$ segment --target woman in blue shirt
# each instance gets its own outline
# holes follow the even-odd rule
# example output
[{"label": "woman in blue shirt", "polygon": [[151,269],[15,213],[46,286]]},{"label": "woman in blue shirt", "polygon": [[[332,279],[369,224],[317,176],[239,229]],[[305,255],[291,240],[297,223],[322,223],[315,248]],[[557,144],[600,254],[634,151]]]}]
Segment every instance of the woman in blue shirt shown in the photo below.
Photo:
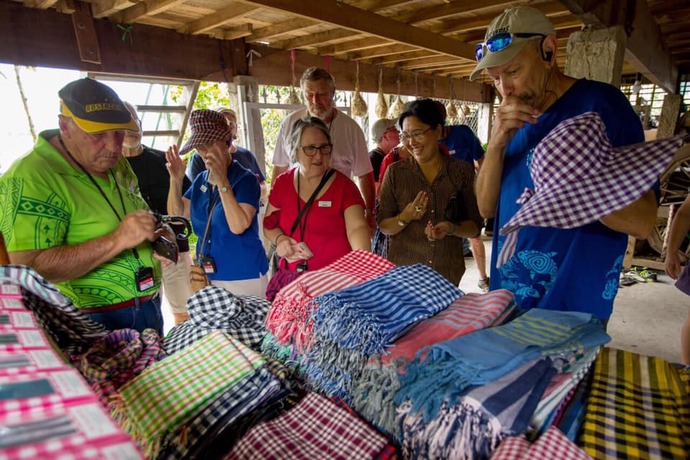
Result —
[{"label": "woman in blue shirt", "polygon": [[[264,297],[267,284],[267,259],[263,245],[259,236],[257,214],[261,192],[256,176],[233,160],[231,152],[232,134],[223,115],[211,110],[197,110],[191,113],[190,121],[192,136],[179,152],[174,145],[166,153],[171,180],[168,208],[173,213],[190,217],[195,234],[200,238],[197,244],[197,261],[204,268],[211,283],[224,288],[236,295],[251,295]],[[185,165],[180,155],[195,148],[204,160],[207,169],[196,177],[187,192],[183,195],[181,185],[185,175]]]}]

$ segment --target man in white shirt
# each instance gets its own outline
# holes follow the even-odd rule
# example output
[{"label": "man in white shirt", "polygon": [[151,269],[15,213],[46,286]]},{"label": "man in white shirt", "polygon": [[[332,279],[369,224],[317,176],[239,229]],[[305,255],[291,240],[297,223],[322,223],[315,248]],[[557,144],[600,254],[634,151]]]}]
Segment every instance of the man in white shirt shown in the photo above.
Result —
[{"label": "man in white shirt", "polygon": [[333,147],[330,165],[349,177],[357,177],[360,189],[366,205],[365,215],[371,228],[375,228],[375,221],[373,213],[375,201],[375,188],[373,172],[363,131],[353,119],[336,108],[334,103],[335,83],[331,74],[324,69],[313,67],[306,69],[301,78],[300,84],[307,107],[291,113],[282,121],[273,155],[273,179],[290,167],[290,137],[294,123],[301,118],[309,116],[317,117],[327,124],[333,143]]}]

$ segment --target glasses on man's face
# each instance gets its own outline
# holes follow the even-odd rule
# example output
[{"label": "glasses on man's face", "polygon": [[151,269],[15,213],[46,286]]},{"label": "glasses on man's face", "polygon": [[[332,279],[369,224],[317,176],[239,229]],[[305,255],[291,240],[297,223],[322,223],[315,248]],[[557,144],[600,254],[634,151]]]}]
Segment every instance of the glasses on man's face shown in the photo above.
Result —
[{"label": "glasses on man's face", "polygon": [[422,142],[424,135],[433,128],[430,127],[424,130],[418,130],[410,133],[400,132],[399,137],[400,141],[404,143],[409,143],[412,139],[416,142]]},{"label": "glasses on man's face", "polygon": [[496,34],[485,42],[477,44],[475,50],[475,56],[478,63],[485,55],[487,50],[490,52],[495,53],[499,52],[507,48],[513,41],[513,37],[521,38],[540,37],[542,38],[547,37],[543,34],[535,33],[502,33]]},{"label": "glasses on man's face", "polygon": [[319,146],[309,145],[301,147],[304,153],[308,156],[314,156],[318,151],[322,155],[330,155],[332,151],[332,144],[323,144]]}]

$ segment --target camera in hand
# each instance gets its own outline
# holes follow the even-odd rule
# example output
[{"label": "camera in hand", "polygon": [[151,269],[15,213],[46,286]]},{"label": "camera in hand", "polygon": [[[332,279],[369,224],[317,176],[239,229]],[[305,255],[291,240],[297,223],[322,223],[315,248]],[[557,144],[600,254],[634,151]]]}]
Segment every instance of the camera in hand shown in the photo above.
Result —
[{"label": "camera in hand", "polygon": [[192,231],[190,222],[185,218],[181,216],[169,216],[156,214],[158,226],[155,232],[156,238],[152,244],[154,252],[160,256],[170,260],[176,264],[179,259],[179,253],[189,251],[189,247],[188,238]]}]

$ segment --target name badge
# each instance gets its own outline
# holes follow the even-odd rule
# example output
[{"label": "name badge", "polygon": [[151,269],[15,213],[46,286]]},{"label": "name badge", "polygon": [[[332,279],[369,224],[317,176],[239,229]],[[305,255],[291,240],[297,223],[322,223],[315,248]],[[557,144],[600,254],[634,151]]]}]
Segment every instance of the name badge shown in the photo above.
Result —
[{"label": "name badge", "polygon": [[200,187],[200,190],[205,193],[208,189],[206,186],[207,185],[202,184]]},{"label": "name badge", "polygon": [[318,207],[323,208],[327,208],[332,206],[332,202],[330,201],[319,201],[318,203]]}]

